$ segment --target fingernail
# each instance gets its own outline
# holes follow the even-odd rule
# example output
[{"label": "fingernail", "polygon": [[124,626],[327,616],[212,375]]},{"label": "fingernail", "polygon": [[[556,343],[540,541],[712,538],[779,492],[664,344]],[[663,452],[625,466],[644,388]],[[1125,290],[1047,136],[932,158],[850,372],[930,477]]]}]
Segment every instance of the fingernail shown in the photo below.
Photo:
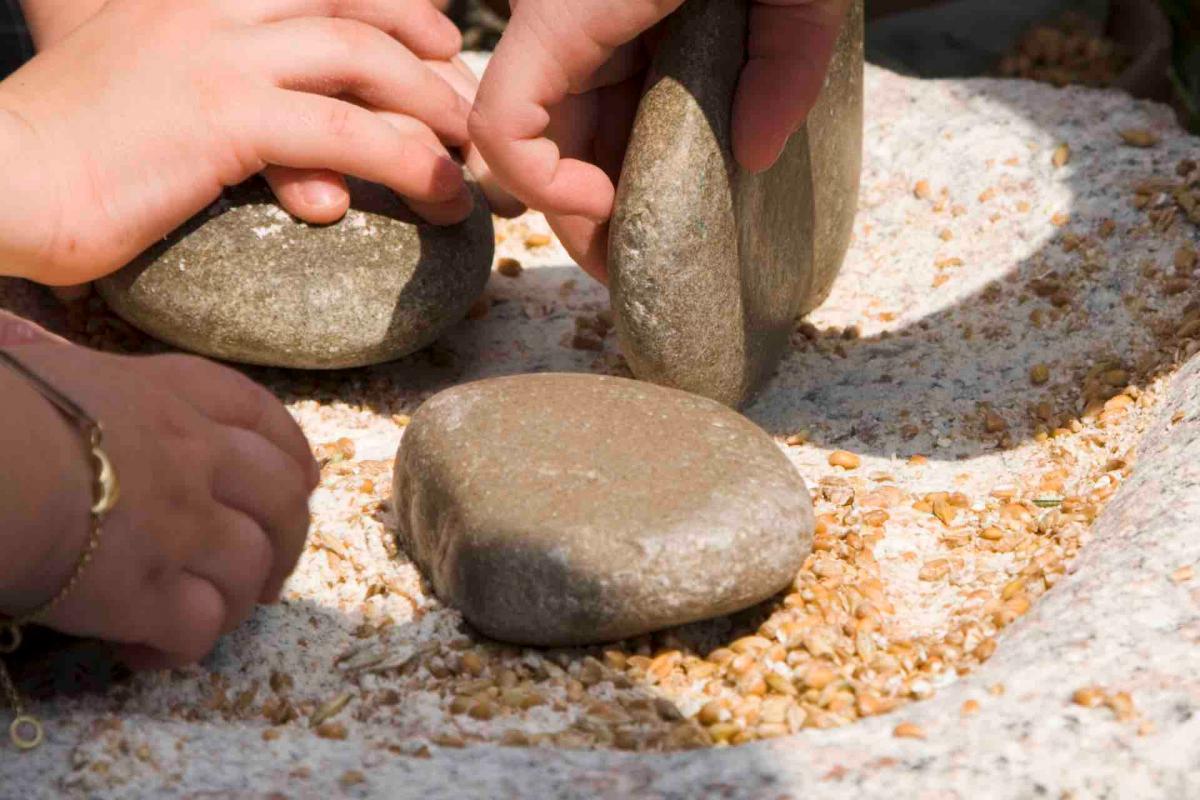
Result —
[{"label": "fingernail", "polygon": [[441,156],[439,162],[435,178],[436,184],[436,191],[447,200],[459,200],[463,194],[469,194],[466,185],[466,181],[462,165],[447,156]]},{"label": "fingernail", "polygon": [[452,219],[452,224],[457,224],[462,222],[470,216],[474,209],[474,198],[464,182],[458,195],[447,205],[458,208],[461,213],[450,216],[458,218]]},{"label": "fingernail", "polygon": [[301,197],[309,205],[320,208],[324,208],[337,204],[340,200],[339,193],[336,188],[326,183],[317,181],[308,181],[301,186]]}]

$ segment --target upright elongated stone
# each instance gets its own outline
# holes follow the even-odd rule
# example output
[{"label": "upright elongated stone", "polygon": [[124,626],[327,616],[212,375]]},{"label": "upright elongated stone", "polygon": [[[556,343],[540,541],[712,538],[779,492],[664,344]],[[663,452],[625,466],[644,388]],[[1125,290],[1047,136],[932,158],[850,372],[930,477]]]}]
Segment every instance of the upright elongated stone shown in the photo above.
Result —
[{"label": "upright elongated stone", "polygon": [[705,395],[735,407],[749,400],[775,370],[797,318],[825,299],[848,246],[857,200],[862,140],[863,21],[861,0],[854,1],[843,28],[821,97],[801,130],[792,136],[776,166],[761,175],[750,174],[736,166],[731,153],[732,103],[745,56],[748,0],[689,0],[672,17],[654,63],[652,83],[640,106],[621,176],[611,233],[609,269],[617,328],[626,357],[637,377]]},{"label": "upright elongated stone", "polygon": [[473,301],[482,293],[490,272],[494,243],[490,214],[482,194],[476,191],[476,209],[463,224],[441,227],[420,222],[394,194],[381,186],[352,181],[352,208],[342,220],[330,226],[306,225],[283,212],[258,180],[227,190],[215,204],[122,270],[98,282],[99,293],[125,320],[167,343],[208,356],[245,363],[316,369],[353,367],[395,359],[430,344],[444,329],[462,319]]},{"label": "upright elongated stone", "polygon": [[711,400],[642,382],[593,375],[539,374],[487,380],[456,387],[434,396],[412,417],[397,457],[393,491],[401,543],[443,601],[456,607],[481,631],[498,639],[534,645],[574,645],[609,641],[743,609],[789,586],[810,550],[814,512],[803,481],[772,439],[746,419]]}]

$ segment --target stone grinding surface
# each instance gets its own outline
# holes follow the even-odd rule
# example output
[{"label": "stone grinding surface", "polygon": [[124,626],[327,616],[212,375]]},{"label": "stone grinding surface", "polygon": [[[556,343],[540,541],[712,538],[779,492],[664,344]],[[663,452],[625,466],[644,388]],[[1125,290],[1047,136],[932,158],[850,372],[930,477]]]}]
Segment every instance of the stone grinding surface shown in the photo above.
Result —
[{"label": "stone grinding surface", "polygon": [[812,503],[803,481],[766,432],[714,401],[622,377],[545,373],[470,383],[435,395],[414,415],[396,460],[393,499],[401,545],[429,579],[438,597],[457,609],[482,633],[507,642],[559,646],[609,642],[746,609],[788,587],[812,547]]},{"label": "stone grinding surface", "polygon": [[610,241],[613,305],[622,348],[636,376],[739,406],[755,395],[778,366],[797,315],[816,306],[828,294],[851,236],[861,161],[862,131],[862,3],[853,3],[835,52],[824,90],[807,123],[790,140],[775,166],[759,175],[738,168],[732,157],[732,106],[744,53],[723,43],[744,40],[749,3],[724,0],[691,0],[668,21],[655,61],[649,89],[639,108],[619,185]]},{"label": "stone grinding surface", "polygon": [[427,346],[450,325],[461,320],[485,286],[493,251],[493,233],[486,207],[480,204],[467,220],[450,228],[423,224],[392,194],[372,185],[352,180],[352,208],[340,222],[325,226],[304,225],[281,209],[260,181],[228,189],[221,199],[123,270],[97,283],[102,296],[122,317],[163,341],[209,356],[246,363],[315,369],[354,367],[391,360]]},{"label": "stone grinding surface", "polygon": [[[0,786],[20,797],[271,796],[606,797],[1187,797],[1200,778],[1200,539],[1197,535],[1200,395],[1194,275],[1188,265],[1198,239],[1193,197],[1176,165],[1200,151],[1163,109],[1113,94],[995,81],[916,82],[868,69],[866,157],[854,243],[828,302],[794,335],[778,376],[748,410],[816,490],[818,554],[798,572],[792,607],[770,603],[762,615],[630,643],[616,655],[523,651],[482,647],[423,588],[412,565],[388,550],[396,532],[387,507],[393,455],[412,410],[436,391],[468,380],[534,370],[625,374],[604,314],[606,295],[569,263],[536,214],[499,227],[499,255],[523,262],[499,264],[482,305],[432,349],[392,365],[336,375],[252,371],[284,398],[326,461],[311,541],[283,605],[262,609],[200,668],[136,678],[107,691],[38,703],[49,722],[47,747],[19,758],[0,744]],[[853,671],[876,662],[880,648],[902,661],[892,712],[854,722],[837,679],[819,694],[800,734],[743,745],[669,754],[612,752],[614,745],[657,750],[705,743],[695,731],[707,700],[700,661],[778,618],[788,654]],[[2,305],[95,344],[137,344],[137,337],[101,312],[60,311],[42,294],[5,280]],[[746,715],[754,694],[721,684],[716,725],[759,731]],[[868,660],[840,632],[867,595],[876,598],[881,624],[863,641]],[[791,643],[792,624],[809,634],[820,658]],[[1125,145],[1128,130],[1155,134],[1151,148]],[[858,457],[854,470],[828,464],[837,449]],[[477,695],[510,683],[517,681],[485,707]],[[962,655],[991,638],[991,659]],[[942,658],[963,665],[967,675],[934,669]],[[311,714],[335,712],[316,733]]]}]

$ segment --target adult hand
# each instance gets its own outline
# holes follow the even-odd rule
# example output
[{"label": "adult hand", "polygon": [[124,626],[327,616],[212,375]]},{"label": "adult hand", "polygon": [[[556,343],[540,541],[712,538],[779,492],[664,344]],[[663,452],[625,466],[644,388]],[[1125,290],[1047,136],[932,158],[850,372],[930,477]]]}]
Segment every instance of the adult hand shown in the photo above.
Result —
[{"label": "adult hand", "polygon": [[[469,122],[470,136],[501,185],[523,203],[544,212],[570,254],[593,276],[605,281],[607,228],[625,148],[656,42],[656,26],[680,5],[682,0],[521,0],[513,3],[512,18],[483,78]],[[850,0],[753,0],[750,10],[747,60],[734,102],[733,145],[735,158],[746,170],[763,171],[774,163],[790,135],[800,127],[818,96]]]}]

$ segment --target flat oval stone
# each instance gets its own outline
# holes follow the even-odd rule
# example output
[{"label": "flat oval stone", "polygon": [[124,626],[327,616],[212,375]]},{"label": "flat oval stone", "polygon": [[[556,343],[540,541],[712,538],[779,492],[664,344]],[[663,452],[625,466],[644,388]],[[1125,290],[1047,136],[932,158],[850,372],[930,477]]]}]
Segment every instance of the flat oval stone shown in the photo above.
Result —
[{"label": "flat oval stone", "polygon": [[736,407],[749,401],[773,372],[786,349],[797,316],[807,313],[827,296],[848,247],[856,208],[862,145],[863,10],[861,0],[855,0],[844,24],[820,99],[800,131],[791,137],[775,167],[759,175],[745,172],[733,161],[731,143],[733,97],[745,57],[744,48],[729,44],[745,40],[748,0],[689,0],[671,17],[655,60],[650,87],[641,102],[621,175],[610,236],[609,269],[614,311],[623,352],[637,377],[707,396]]},{"label": "flat oval stone", "polygon": [[440,227],[420,222],[392,192],[378,185],[352,181],[352,208],[342,220],[329,226],[313,226],[296,220],[281,209],[260,180],[227,190],[215,204],[122,270],[98,282],[98,290],[114,311],[127,321],[162,341],[211,357],[246,363],[308,369],[348,368],[391,360],[421,349],[462,318],[484,288],[490,272],[495,241],[490,213],[479,191],[472,216],[459,225]]},{"label": "flat oval stone", "polygon": [[459,609],[470,623],[490,637],[521,644],[559,646],[605,642],[742,610],[789,586],[811,549],[814,511],[804,482],[772,439],[754,424],[714,401],[647,383],[587,374],[537,374],[487,380],[448,389],[424,403],[408,426],[396,460],[394,494],[400,542],[443,601]]}]

